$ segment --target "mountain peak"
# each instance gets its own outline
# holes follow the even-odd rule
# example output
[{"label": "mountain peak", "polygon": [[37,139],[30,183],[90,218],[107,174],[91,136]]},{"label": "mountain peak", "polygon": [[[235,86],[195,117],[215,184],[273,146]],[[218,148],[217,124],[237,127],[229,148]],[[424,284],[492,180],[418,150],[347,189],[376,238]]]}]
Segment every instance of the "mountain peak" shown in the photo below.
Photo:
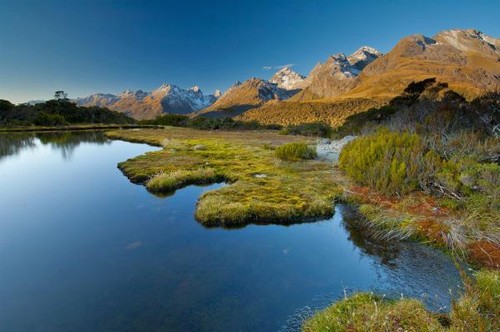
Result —
[{"label": "mountain peak", "polygon": [[304,87],[305,77],[294,71],[288,66],[282,68],[272,76],[269,82],[275,84],[280,88],[288,90],[292,90],[299,89]]},{"label": "mountain peak", "polygon": [[446,43],[461,51],[465,52],[478,51],[490,53],[496,53],[498,54],[500,46],[500,42],[498,38],[491,37],[475,29],[467,29],[463,30],[457,29],[443,31],[437,34],[434,38],[437,42]]},{"label": "mountain peak", "polygon": [[124,112],[138,119],[153,118],[164,113],[187,114],[208,107],[218,99],[213,95],[204,95],[198,86],[186,89],[168,83],[164,83],[149,93],[142,90],[133,91],[131,90],[125,90],[121,95],[101,94],[96,94],[83,98],[77,98],[76,103],[81,106],[96,106],[107,107],[113,110]]},{"label": "mountain peak", "polygon": [[365,67],[370,63],[375,60],[383,54],[371,46],[362,46],[357,50],[349,56],[348,55],[347,59],[351,66],[357,69],[357,70],[361,70]]}]

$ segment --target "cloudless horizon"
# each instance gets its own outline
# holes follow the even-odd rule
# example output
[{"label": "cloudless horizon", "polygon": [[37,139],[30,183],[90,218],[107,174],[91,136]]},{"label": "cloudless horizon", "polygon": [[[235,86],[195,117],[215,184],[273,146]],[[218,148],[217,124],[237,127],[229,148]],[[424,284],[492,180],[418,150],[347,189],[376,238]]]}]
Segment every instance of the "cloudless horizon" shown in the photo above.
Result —
[{"label": "cloudless horizon", "polygon": [[71,99],[97,93],[118,93],[126,89],[150,91],[166,82],[186,88],[197,85],[206,93],[212,93],[216,89],[226,90],[235,82],[254,77],[269,78],[280,66],[291,64],[297,72],[307,75],[316,63],[325,61],[329,55],[341,52],[349,54],[364,45],[371,46],[386,54],[402,37],[419,33],[430,37],[443,30],[474,28],[498,39],[500,28],[498,17],[500,6],[499,1],[433,1],[389,0],[375,1],[294,1],[288,0],[218,1],[76,0],[70,1],[0,0],[0,11],[2,18],[0,33],[0,98],[16,103],[40,99],[51,99],[55,90],[65,90]]}]

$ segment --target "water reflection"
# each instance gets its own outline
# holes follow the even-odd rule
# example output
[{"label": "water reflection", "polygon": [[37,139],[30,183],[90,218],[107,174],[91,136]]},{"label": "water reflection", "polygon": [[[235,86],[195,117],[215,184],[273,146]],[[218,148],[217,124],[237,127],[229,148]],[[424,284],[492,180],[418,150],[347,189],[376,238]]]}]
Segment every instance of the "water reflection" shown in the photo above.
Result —
[{"label": "water reflection", "polygon": [[22,150],[31,148],[35,147],[34,138],[36,137],[32,134],[20,133],[11,133],[7,134],[0,134],[0,161],[5,157],[19,154]]},{"label": "water reflection", "polygon": [[82,143],[92,143],[100,145],[105,144],[109,144],[110,141],[106,138],[103,131],[78,131],[70,132],[67,131],[63,132],[53,132],[31,133],[0,133],[0,160],[5,157],[19,154],[23,150],[36,147],[36,139],[44,145],[50,146],[55,150],[60,151],[64,160],[68,161],[72,158],[74,150]]},{"label": "water reflection", "polygon": [[437,250],[411,243],[380,243],[365,237],[356,224],[355,214],[346,206],[337,205],[335,215],[328,220],[285,227],[276,225],[252,225],[238,230],[208,229],[197,223],[193,216],[197,199],[206,191],[220,188],[222,183],[206,187],[189,186],[164,199],[149,194],[143,186],[131,184],[116,167],[116,163],[158,148],[119,141],[107,141],[101,133],[46,134],[17,136],[20,142],[11,139],[12,147],[3,147],[4,158],[0,164],[0,331],[147,331],[158,330],[181,331],[255,331],[298,330],[303,318],[353,290],[373,290],[396,296],[427,296],[426,302],[431,309],[450,304],[449,288],[455,292],[460,282],[451,259]]}]

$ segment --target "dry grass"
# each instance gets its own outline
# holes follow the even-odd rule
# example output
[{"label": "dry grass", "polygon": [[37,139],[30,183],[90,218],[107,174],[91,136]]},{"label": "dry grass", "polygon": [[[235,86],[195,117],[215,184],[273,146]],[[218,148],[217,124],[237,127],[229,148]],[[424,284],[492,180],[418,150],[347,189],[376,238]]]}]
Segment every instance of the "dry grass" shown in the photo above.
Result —
[{"label": "dry grass", "polygon": [[163,130],[116,131],[107,133],[109,137],[131,141],[148,143],[163,147],[163,149],[130,159],[119,164],[119,168],[134,182],[145,183],[149,191],[165,193],[190,184],[209,183],[223,180],[231,184],[215,191],[210,191],[201,196],[196,208],[196,217],[203,225],[233,227],[251,223],[290,223],[330,216],[333,212],[333,200],[340,191],[335,179],[332,165],[327,163],[314,160],[304,160],[288,162],[276,158],[274,149],[283,144],[293,142],[305,142],[311,144],[315,139],[297,136],[287,136],[265,131],[226,132],[220,131],[212,132],[181,128],[168,128]]},{"label": "dry grass", "polygon": [[380,107],[387,103],[390,99],[380,98],[365,99],[363,98],[336,98],[338,99],[313,101],[305,102],[292,101],[276,102],[269,102],[261,107],[248,111],[236,118],[245,121],[257,121],[263,124],[295,125],[303,123],[321,122],[329,124],[333,127],[341,126],[347,117],[354,114],[366,111],[371,108]]}]

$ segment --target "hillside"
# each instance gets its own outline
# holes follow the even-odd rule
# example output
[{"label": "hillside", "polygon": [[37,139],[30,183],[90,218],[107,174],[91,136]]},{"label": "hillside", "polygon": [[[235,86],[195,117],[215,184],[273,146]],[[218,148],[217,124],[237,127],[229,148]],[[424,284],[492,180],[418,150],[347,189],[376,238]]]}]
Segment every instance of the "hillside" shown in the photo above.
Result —
[{"label": "hillside", "polygon": [[317,64],[310,73],[306,81],[306,87],[303,91],[292,99],[298,101],[327,98],[338,96],[346,92],[355,87],[358,83],[358,75],[362,72],[364,68],[377,59],[383,54],[371,47],[363,46],[347,57],[343,52],[329,57],[326,62]]},{"label": "hillside", "polygon": [[341,125],[346,118],[353,114],[384,105],[389,100],[381,98],[346,98],[344,99],[338,98],[334,101],[328,100],[298,101],[288,101],[277,103],[269,103],[261,107],[246,112],[235,118],[244,121],[257,121],[263,124],[268,124],[291,125],[312,122],[323,122],[329,124],[334,127]]},{"label": "hillside", "polygon": [[211,117],[232,117],[241,114],[250,109],[258,107],[271,100],[284,100],[289,98],[299,90],[289,90],[280,87],[276,84],[259,78],[252,78],[242,83],[238,82],[229,89],[213,104],[207,108],[195,113],[195,115],[201,115]]},{"label": "hillside", "polygon": [[432,38],[421,35],[415,35],[404,38],[388,53],[367,66],[361,73],[359,77],[359,84],[347,94],[352,97],[391,96],[399,95],[410,82],[431,77],[435,77],[438,81],[449,83],[450,88],[462,94],[470,99],[481,94],[486,91],[494,91],[500,89],[500,40],[486,35],[476,30],[447,30],[439,33]]},{"label": "hillside", "polygon": [[350,56],[342,54],[331,56],[325,63],[316,65],[306,80],[308,83],[306,88],[287,101],[270,103],[242,114],[238,119],[249,121],[255,120],[264,123],[275,123],[283,125],[321,121],[337,126],[343,123],[346,117],[389,102],[393,98],[401,94],[411,82],[434,78],[439,82],[446,83],[450,89],[470,99],[489,91],[498,91],[500,87],[500,42],[498,38],[490,37],[476,30],[447,30],[439,33],[432,38],[421,35],[408,36],[399,41],[391,51],[384,55],[370,47],[363,47]]}]

